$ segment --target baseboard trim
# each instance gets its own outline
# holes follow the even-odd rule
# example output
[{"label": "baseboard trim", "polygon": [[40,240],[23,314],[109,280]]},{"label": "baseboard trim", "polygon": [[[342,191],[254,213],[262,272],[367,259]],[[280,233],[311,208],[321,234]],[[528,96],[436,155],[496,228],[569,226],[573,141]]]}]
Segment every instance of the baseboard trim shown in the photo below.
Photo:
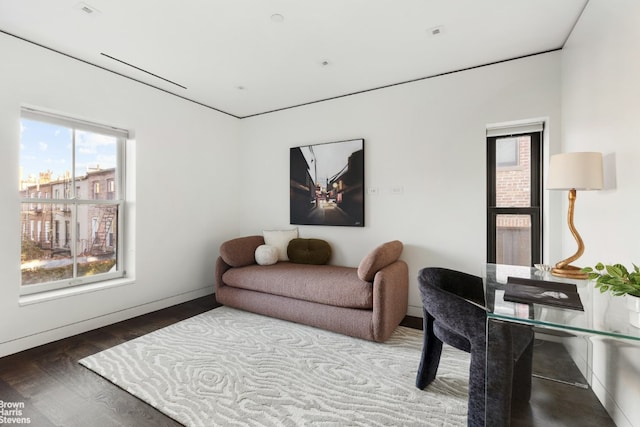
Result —
[{"label": "baseboard trim", "polygon": [[417,317],[408,315],[404,317],[404,318],[400,324],[401,326],[405,326],[411,328],[421,330],[423,329],[423,320],[421,317]]},{"label": "baseboard trim", "polygon": [[407,315],[410,316],[422,318],[423,316],[423,307],[421,306],[413,306],[409,305],[407,311]]},{"label": "baseboard trim", "polygon": [[614,422],[619,427],[633,427],[633,424],[622,410],[615,399],[595,374],[593,374],[592,377],[591,387],[593,392],[600,401]]},{"label": "baseboard trim", "polygon": [[0,357],[6,356],[62,339],[86,332],[115,323],[166,308],[198,298],[209,295],[213,295],[215,289],[211,286],[206,287],[161,299],[152,301],[142,304],[92,318],[83,320],[51,329],[27,336],[14,339],[0,344]]}]

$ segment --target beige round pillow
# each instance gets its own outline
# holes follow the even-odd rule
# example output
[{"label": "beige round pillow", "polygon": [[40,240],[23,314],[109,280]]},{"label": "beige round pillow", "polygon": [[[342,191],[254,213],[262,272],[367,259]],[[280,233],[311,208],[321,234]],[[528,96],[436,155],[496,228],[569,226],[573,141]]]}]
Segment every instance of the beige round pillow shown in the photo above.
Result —
[{"label": "beige round pillow", "polygon": [[272,265],[278,262],[278,250],[276,247],[264,244],[266,245],[261,245],[256,248],[255,253],[255,258],[256,262],[260,265]]}]

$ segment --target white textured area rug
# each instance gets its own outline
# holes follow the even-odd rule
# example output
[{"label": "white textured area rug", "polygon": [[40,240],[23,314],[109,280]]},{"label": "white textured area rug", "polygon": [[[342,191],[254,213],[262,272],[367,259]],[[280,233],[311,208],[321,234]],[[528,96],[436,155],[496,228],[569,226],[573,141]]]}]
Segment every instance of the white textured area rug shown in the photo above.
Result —
[{"label": "white textured area rug", "polygon": [[466,426],[469,356],[445,345],[436,381],[423,391],[415,388],[415,378],[422,348],[422,331],[400,326],[386,343],[375,343],[226,307],[220,307],[83,359],[80,363],[186,426],[434,426]]}]

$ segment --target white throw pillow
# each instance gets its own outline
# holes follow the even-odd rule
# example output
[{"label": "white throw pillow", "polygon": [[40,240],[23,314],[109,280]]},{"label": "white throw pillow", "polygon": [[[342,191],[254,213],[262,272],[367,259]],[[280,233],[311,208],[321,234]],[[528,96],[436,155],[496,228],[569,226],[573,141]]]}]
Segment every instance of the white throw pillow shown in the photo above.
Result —
[{"label": "white throw pillow", "polygon": [[279,261],[288,261],[287,248],[290,241],[295,238],[298,238],[298,230],[299,229],[295,228],[290,230],[267,230],[263,231],[263,235],[266,245],[273,246],[277,248]]},{"label": "white throw pillow", "polygon": [[277,263],[278,259],[278,250],[276,247],[264,244],[266,245],[261,245],[256,248],[255,254],[255,258],[256,262],[260,265],[271,265]]}]

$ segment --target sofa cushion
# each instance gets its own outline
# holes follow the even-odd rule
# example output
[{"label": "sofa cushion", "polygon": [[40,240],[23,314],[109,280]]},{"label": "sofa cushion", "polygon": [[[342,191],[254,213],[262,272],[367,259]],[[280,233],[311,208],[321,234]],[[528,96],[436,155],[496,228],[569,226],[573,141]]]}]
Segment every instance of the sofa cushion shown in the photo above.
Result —
[{"label": "sofa cushion", "polygon": [[274,265],[268,266],[253,265],[226,270],[222,277],[225,284],[232,287],[240,288],[323,304],[344,307],[363,309],[373,309],[373,284],[358,279],[357,268],[325,265],[296,264],[288,262],[280,262]]},{"label": "sofa cushion", "polygon": [[287,250],[288,245],[291,240],[298,237],[298,228],[287,230],[263,230],[264,242],[265,244],[276,247],[278,250],[278,261],[288,261]]},{"label": "sofa cushion", "polygon": [[224,262],[232,267],[240,267],[252,264],[255,264],[255,251],[257,247],[265,243],[263,237],[258,235],[254,236],[250,236],[233,239],[225,242],[219,248],[220,256]]},{"label": "sofa cushion", "polygon": [[382,244],[374,249],[362,259],[358,267],[358,277],[363,280],[369,282],[373,281],[375,274],[381,269],[398,260],[403,249],[403,243],[397,240],[395,240]]},{"label": "sofa cushion", "polygon": [[306,239],[298,238],[290,241],[287,250],[287,254],[290,261],[294,263],[319,265],[326,264],[329,260],[331,256],[331,248],[328,242],[320,239]]},{"label": "sofa cushion", "polygon": [[255,259],[258,265],[272,265],[278,262],[278,251],[276,247],[264,244],[266,245],[261,245],[256,248],[255,253]]}]

